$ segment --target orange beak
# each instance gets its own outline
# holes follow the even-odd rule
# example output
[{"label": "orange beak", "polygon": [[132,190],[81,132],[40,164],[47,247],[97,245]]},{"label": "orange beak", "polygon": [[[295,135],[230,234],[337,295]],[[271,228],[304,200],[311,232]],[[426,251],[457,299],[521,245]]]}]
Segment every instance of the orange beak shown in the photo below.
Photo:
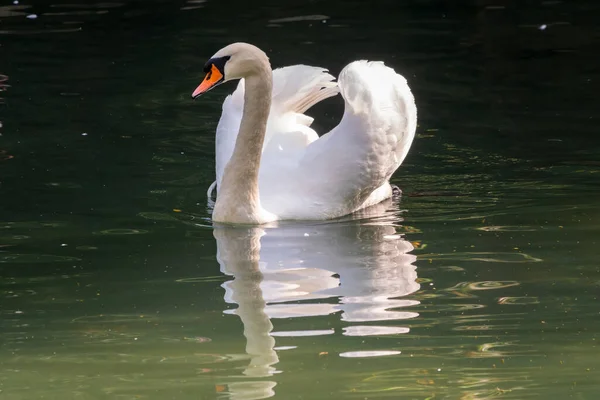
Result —
[{"label": "orange beak", "polygon": [[207,74],[202,82],[195,90],[192,95],[192,98],[196,98],[222,83],[224,79],[224,77],[220,70],[213,64],[210,70]]}]

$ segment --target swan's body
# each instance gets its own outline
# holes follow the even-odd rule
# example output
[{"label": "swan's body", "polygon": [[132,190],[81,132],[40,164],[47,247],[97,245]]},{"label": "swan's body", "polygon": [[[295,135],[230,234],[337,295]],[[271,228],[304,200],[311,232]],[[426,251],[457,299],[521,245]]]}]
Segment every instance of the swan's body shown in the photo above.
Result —
[{"label": "swan's body", "polygon": [[[267,56],[255,46],[237,43],[220,50],[211,60],[227,58],[222,80],[243,78],[234,93],[226,98],[216,137],[216,175],[217,197],[212,218],[219,222],[242,223],[264,223],[276,220],[303,219],[329,219],[345,215],[382,201],[393,194],[388,180],[405,158],[412,143],[416,128],[416,108],[413,96],[404,78],[380,62],[356,61],[345,67],[340,74],[338,84],[321,68],[298,65],[271,71]],[[313,119],[303,114],[311,106],[339,91],[345,101],[345,112],[339,125],[321,137],[309,127]],[[207,86],[203,83],[194,94],[203,93],[218,83]]]}]

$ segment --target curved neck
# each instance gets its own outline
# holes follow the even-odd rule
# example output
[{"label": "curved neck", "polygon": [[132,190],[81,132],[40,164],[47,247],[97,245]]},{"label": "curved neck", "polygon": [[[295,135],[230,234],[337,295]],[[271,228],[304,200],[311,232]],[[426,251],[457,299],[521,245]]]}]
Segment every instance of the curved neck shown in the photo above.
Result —
[{"label": "curved neck", "polygon": [[260,223],[262,209],[260,204],[258,184],[258,177],[261,156],[271,103],[272,89],[272,71],[268,61],[257,61],[257,67],[254,73],[245,78],[244,108],[242,118],[233,153],[227,165],[226,165],[213,212],[213,220],[222,222],[241,223]]}]

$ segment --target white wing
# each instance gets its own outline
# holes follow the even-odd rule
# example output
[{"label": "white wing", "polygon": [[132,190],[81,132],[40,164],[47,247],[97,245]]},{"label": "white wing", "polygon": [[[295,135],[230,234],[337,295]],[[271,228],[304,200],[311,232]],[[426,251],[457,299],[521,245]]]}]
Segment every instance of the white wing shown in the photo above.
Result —
[{"label": "white wing", "polygon": [[405,158],[415,135],[417,114],[414,98],[405,79],[380,62],[357,61],[350,64],[341,72],[338,84],[345,103],[345,111],[340,124],[317,140],[313,141],[303,150],[294,163],[281,164],[278,169],[271,163],[261,164],[260,187],[261,203],[265,209],[283,219],[324,219],[344,215],[378,202],[392,195],[388,180]]},{"label": "white wing", "polygon": [[[273,70],[273,92],[272,102],[263,149],[262,164],[287,163],[298,157],[299,151],[304,150],[308,144],[318,139],[318,135],[309,127],[314,119],[302,114],[309,108],[320,101],[337,94],[338,90],[336,83],[332,82],[335,78],[322,68],[300,65],[296,65]],[[242,116],[244,100],[244,82],[242,78],[233,94],[227,97],[223,104],[222,113],[216,132],[216,178],[217,188],[221,181],[224,169],[233,152]],[[209,189],[209,194],[212,190],[214,184]]]}]

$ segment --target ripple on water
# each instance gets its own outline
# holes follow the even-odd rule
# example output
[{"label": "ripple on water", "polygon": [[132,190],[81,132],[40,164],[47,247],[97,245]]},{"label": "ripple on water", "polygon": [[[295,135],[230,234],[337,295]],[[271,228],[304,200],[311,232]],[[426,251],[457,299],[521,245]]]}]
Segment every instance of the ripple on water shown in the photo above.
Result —
[{"label": "ripple on water", "polygon": [[0,254],[0,263],[17,264],[45,263],[69,262],[78,261],[82,260],[79,258],[68,256],[62,256],[46,254]]},{"label": "ripple on water", "polygon": [[483,304],[479,304],[461,303],[459,304],[433,304],[429,306],[426,310],[420,310],[421,314],[445,312],[454,312],[465,311],[484,308],[487,307]]},{"label": "ripple on water", "polygon": [[478,332],[487,331],[499,331],[516,330],[520,329],[520,324],[516,323],[514,324],[505,324],[499,325],[495,324],[473,325],[465,325],[459,326],[452,328],[452,330],[459,331],[480,331]]},{"label": "ripple on water", "polygon": [[466,367],[455,366],[451,368],[417,368],[411,366],[403,368],[376,371],[364,379],[355,382],[349,391],[353,396],[368,397],[382,395],[386,398],[400,398],[439,399],[452,398],[470,400],[500,398],[523,399],[531,397],[538,398],[536,391],[529,391],[534,387],[540,385],[540,381],[531,378],[536,371],[536,367],[514,367],[505,369],[484,367]]},{"label": "ripple on water", "polygon": [[32,237],[25,235],[13,235],[11,236],[6,236],[0,237],[0,240],[5,241],[19,241],[29,239]]},{"label": "ripple on water", "polygon": [[355,351],[339,353],[340,357],[351,358],[357,358],[378,357],[396,355],[402,354],[400,351],[390,350],[375,350],[371,351]]},{"label": "ripple on water", "polygon": [[79,279],[83,277],[87,277],[91,275],[91,273],[82,273],[68,274],[64,273],[59,275],[57,274],[53,274],[45,276],[21,277],[6,277],[0,280],[0,284],[7,286],[12,285],[28,285],[34,283],[38,283],[54,281],[58,280],[71,279]]},{"label": "ripple on water", "polygon": [[456,272],[462,272],[466,270],[462,267],[456,266],[442,266],[438,268],[441,270]]},{"label": "ripple on water", "polygon": [[7,35],[34,35],[38,34],[57,33],[63,33],[78,32],[82,30],[81,26],[76,28],[41,29],[16,30],[0,30],[0,34]]},{"label": "ripple on water", "polygon": [[149,232],[150,231],[140,229],[126,228],[117,228],[113,229],[109,229],[95,232],[93,232],[93,234],[100,235],[130,235],[145,234]]},{"label": "ripple on water", "polygon": [[198,277],[182,278],[175,280],[175,282],[182,283],[189,283],[210,282],[221,282],[228,279],[227,278],[226,276],[221,275],[219,276],[212,276]]},{"label": "ripple on water", "polygon": [[6,18],[9,17],[23,17],[27,15],[28,13],[24,11],[32,6],[26,5],[20,5],[14,4],[16,5],[8,5],[0,6],[0,17]]},{"label": "ripple on water", "polygon": [[271,332],[271,336],[282,337],[299,337],[316,336],[331,335],[335,333],[334,329],[329,329],[325,330],[312,330],[290,331],[285,331]]},{"label": "ripple on water", "polygon": [[149,193],[154,194],[163,195],[168,193],[167,190],[161,189],[153,189],[155,190],[150,190]]},{"label": "ripple on water", "polygon": [[178,158],[162,156],[153,156],[152,159],[153,161],[157,161],[161,163],[168,164],[186,164],[190,162],[187,158]]},{"label": "ripple on water", "polygon": [[37,292],[31,289],[21,289],[1,290],[0,288],[0,297],[9,298],[15,298],[29,296],[33,296],[37,295]]},{"label": "ripple on water", "polygon": [[502,297],[498,299],[498,304],[507,305],[520,305],[539,304],[540,302],[538,298],[534,296],[532,297],[528,297],[523,296],[519,297]]},{"label": "ripple on water", "polygon": [[489,232],[509,232],[532,231],[536,231],[536,228],[529,226],[485,226],[481,227],[470,227],[464,229],[472,229]]},{"label": "ripple on water", "polygon": [[297,348],[297,346],[277,346],[273,348],[273,350],[278,351],[292,350]]},{"label": "ripple on water", "polygon": [[72,182],[49,182],[44,185],[54,188],[77,189],[82,188],[82,185]]},{"label": "ripple on water", "polygon": [[76,246],[76,250],[87,251],[97,250],[99,248],[95,246],[86,245]]},{"label": "ripple on water", "polygon": [[124,353],[111,353],[101,352],[95,353],[87,351],[84,355],[79,352],[70,353],[62,352],[46,356],[42,355],[36,356],[22,356],[17,360],[21,363],[30,363],[35,364],[48,362],[56,366],[60,364],[99,365],[105,365],[109,366],[113,365],[134,364],[157,364],[182,363],[191,365],[198,364],[207,364],[230,360],[230,357],[218,354],[196,353],[190,353],[183,355],[162,356],[158,355],[139,353],[134,354]]},{"label": "ripple on water", "polygon": [[[0,149],[0,161],[4,161],[12,159],[13,157],[12,155],[8,154],[6,150],[4,150]],[[2,124],[0,121],[0,128],[2,128]],[[2,101],[2,99],[1,98],[0,101],[0,105]]]},{"label": "ripple on water", "polygon": [[[79,26],[72,28],[64,28],[64,24],[74,24],[81,25],[87,20],[93,20],[100,18],[109,13],[111,9],[123,6],[123,3],[104,3],[100,2],[95,4],[60,4],[50,5],[50,9],[38,9],[28,5],[20,5],[15,3],[15,5],[0,6],[0,17],[13,17],[26,18],[32,22],[28,24],[20,24],[17,28],[8,30],[0,30],[0,34],[11,35],[25,35],[54,33],[77,32],[83,29]],[[44,25],[38,25],[32,21],[44,20]]]},{"label": "ripple on water", "polygon": [[185,4],[189,4],[191,5],[187,5],[180,8],[180,10],[184,11],[191,10],[199,9],[204,7],[204,5],[202,4],[197,4],[198,1],[203,2],[206,0],[195,0],[197,1],[192,0],[190,1],[189,1]]},{"label": "ripple on water", "polygon": [[473,358],[494,358],[522,356],[531,354],[532,350],[523,345],[511,342],[493,342],[489,343],[484,343],[478,346],[477,347],[476,351],[468,351],[460,350],[466,357]]},{"label": "ripple on water", "polygon": [[518,286],[520,283],[516,281],[483,281],[479,282],[462,282],[446,290],[465,290],[463,289],[472,290],[485,290],[500,289],[514,286]]},{"label": "ripple on water", "polygon": [[475,261],[484,262],[507,263],[517,263],[538,262],[542,262],[543,260],[524,253],[514,252],[457,252],[453,253],[425,254],[417,256],[421,259],[435,261],[439,260],[450,261]]},{"label": "ripple on water", "polygon": [[151,317],[141,314],[101,314],[97,315],[93,315],[78,317],[72,320],[71,322],[76,323],[95,323],[99,324],[114,323],[137,322],[158,321],[158,317]]},{"label": "ripple on water", "polygon": [[178,219],[166,213],[152,212],[141,212],[137,214],[137,215],[143,218],[155,221],[179,221]]},{"label": "ripple on water", "polygon": [[310,21],[325,21],[330,18],[329,16],[325,15],[304,15],[302,16],[296,16],[269,20],[269,22],[274,24],[291,22]]},{"label": "ripple on water", "polygon": [[408,333],[411,330],[407,327],[381,326],[362,325],[364,326],[351,326],[343,328],[343,336],[378,336],[395,335]]},{"label": "ripple on water", "polygon": [[4,222],[0,221],[0,229],[29,229],[52,228],[63,227],[67,225],[66,223],[58,221],[6,221]]},{"label": "ripple on water", "polygon": [[100,2],[95,4],[88,2],[85,4],[58,4],[52,5],[49,7],[54,8],[77,9],[94,9],[115,8],[120,7],[124,5],[124,3],[118,2]]},{"label": "ripple on water", "polygon": [[80,11],[56,12],[51,12],[45,13],[42,15],[47,16],[72,16],[93,15],[99,15],[106,14],[109,12],[106,10],[98,10],[94,11],[88,10],[82,10]]}]

